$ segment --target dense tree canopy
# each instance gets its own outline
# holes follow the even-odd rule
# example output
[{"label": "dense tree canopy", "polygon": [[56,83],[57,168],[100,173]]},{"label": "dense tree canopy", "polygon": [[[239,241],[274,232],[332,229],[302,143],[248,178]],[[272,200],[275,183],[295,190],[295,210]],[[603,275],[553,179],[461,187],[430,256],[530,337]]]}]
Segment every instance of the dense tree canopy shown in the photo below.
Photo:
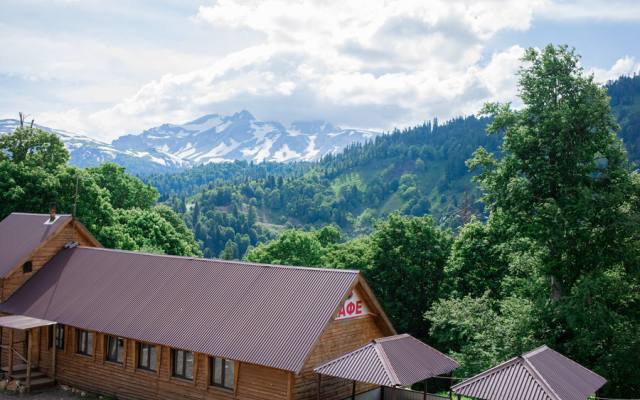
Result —
[{"label": "dense tree canopy", "polygon": [[[565,46],[555,47],[550,45],[541,52],[529,48],[523,60],[531,64],[520,72],[519,89],[525,108],[516,112],[507,104],[486,104],[482,111],[495,117],[487,132],[504,134],[501,158],[497,159],[480,147],[468,164],[472,168],[482,168],[477,178],[486,194],[484,200],[491,211],[490,220],[484,228],[476,225],[464,228],[447,267],[458,292],[437,303],[427,316],[433,325],[431,333],[451,352],[465,360],[465,370],[473,373],[542,343],[546,344],[606,377],[609,381],[605,389],[610,396],[635,397],[640,389],[640,361],[628,355],[640,352],[640,325],[638,273],[640,220],[640,178],[631,169],[621,143],[614,135],[619,126],[613,121],[606,92],[593,81],[593,76],[584,76],[576,55]],[[473,243],[482,238],[486,248],[480,249]],[[465,249],[478,248],[475,256]],[[497,290],[501,291],[500,296],[491,295]],[[475,265],[476,271],[466,266]]]},{"label": "dense tree canopy", "polygon": [[[14,132],[0,136],[0,219],[13,212],[48,213],[50,202],[56,202],[58,213],[72,214],[74,209],[76,181],[78,185],[77,217],[105,247],[139,251],[140,250],[169,254],[193,256],[201,255],[192,233],[175,213],[167,207],[151,207],[158,197],[156,189],[125,173],[125,168],[108,162],[99,166],[82,169],[66,165],[69,155],[57,135],[35,128],[19,128]],[[85,177],[78,180],[77,176]]]}]

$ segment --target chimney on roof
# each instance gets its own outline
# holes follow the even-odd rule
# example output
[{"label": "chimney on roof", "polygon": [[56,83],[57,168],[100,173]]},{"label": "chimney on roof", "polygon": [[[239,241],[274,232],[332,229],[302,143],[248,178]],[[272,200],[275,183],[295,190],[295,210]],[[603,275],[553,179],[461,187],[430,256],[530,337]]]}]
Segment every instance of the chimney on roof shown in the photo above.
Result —
[{"label": "chimney on roof", "polygon": [[50,217],[49,222],[51,222],[55,221],[56,217],[56,204],[55,202],[51,202],[50,205]]}]

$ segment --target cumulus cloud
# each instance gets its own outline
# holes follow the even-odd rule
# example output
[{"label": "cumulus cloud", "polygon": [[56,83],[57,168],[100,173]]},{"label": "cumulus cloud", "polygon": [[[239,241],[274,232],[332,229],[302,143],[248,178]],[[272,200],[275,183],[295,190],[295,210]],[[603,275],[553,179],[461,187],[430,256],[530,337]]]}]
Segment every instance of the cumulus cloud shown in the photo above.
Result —
[{"label": "cumulus cloud", "polygon": [[260,118],[275,119],[285,123],[306,117],[327,119],[337,124],[376,129],[389,129],[396,125],[416,123],[435,116],[445,117],[476,112],[484,100],[513,98],[515,91],[514,73],[524,50],[517,46],[495,53],[487,60],[483,60],[484,44],[499,31],[528,29],[535,11],[547,3],[543,0],[525,0],[516,2],[504,0],[452,1],[437,0],[426,2],[369,0],[292,2],[284,0],[247,1],[220,0],[214,7],[201,6],[193,21],[230,29],[250,29],[264,34],[264,42],[229,54],[205,68],[182,74],[169,74],[142,87],[134,96],[91,115],[91,123],[114,129],[135,118],[139,128],[173,120],[182,120],[199,116],[204,112],[232,112],[244,107]]},{"label": "cumulus cloud", "polygon": [[634,57],[625,56],[625,57],[618,60],[610,69],[592,68],[586,72],[590,74],[593,73],[595,82],[604,83],[609,80],[614,80],[618,78],[622,75],[632,75],[635,73],[640,73],[640,62],[636,62]]},{"label": "cumulus cloud", "polygon": [[[118,12],[101,17],[119,8],[89,1],[58,5],[45,11],[65,18],[58,27],[0,20],[0,46],[8,56],[0,66],[0,85],[5,95],[0,101],[0,114],[13,117],[19,109],[36,115],[36,122],[109,140],[168,122],[182,123],[209,113],[230,114],[246,108],[258,119],[283,122],[324,119],[340,127],[385,130],[415,124],[434,117],[442,119],[475,113],[485,101],[514,101],[517,108],[516,75],[524,49],[514,40],[494,47],[501,37],[532,29],[536,20],[604,20],[626,23],[640,18],[640,2],[628,0],[349,0],[219,0],[210,6],[172,0],[170,7],[150,3],[135,7],[129,21]],[[588,70],[601,82],[639,69],[633,53],[609,67]],[[85,10],[77,25],[70,10]],[[52,7],[47,1],[41,7]]]},{"label": "cumulus cloud", "polygon": [[550,2],[538,10],[538,14],[544,18],[556,20],[596,20],[619,21],[640,21],[640,3],[636,0],[609,0],[605,1],[597,0],[559,0]]}]

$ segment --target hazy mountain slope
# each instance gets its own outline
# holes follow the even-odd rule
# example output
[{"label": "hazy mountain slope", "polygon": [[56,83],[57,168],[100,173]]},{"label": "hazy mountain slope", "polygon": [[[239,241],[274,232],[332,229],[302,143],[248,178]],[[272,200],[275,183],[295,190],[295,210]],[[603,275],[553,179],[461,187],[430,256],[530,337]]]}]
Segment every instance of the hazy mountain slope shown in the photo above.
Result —
[{"label": "hazy mountain slope", "polygon": [[[107,144],[89,137],[61,130],[48,128],[34,123],[36,127],[59,135],[70,154],[70,164],[80,167],[95,166],[107,161],[111,161],[126,167],[128,172],[133,175],[142,174],[150,174],[154,172],[176,172],[182,169],[193,166],[191,162],[157,150],[152,148],[142,149],[128,149]],[[0,134],[11,132],[19,126],[19,121],[14,119],[0,120]]]},{"label": "hazy mountain slope", "polygon": [[136,149],[154,148],[196,164],[240,160],[291,162],[289,161],[313,161],[328,153],[337,153],[351,143],[364,141],[377,136],[377,132],[336,128],[330,124],[323,121],[305,122],[294,122],[289,129],[276,122],[258,122],[248,111],[244,110],[231,116],[221,116],[217,114],[208,115],[182,125],[166,124],[145,131],[139,135],[129,135],[118,138],[111,143],[115,146]]}]

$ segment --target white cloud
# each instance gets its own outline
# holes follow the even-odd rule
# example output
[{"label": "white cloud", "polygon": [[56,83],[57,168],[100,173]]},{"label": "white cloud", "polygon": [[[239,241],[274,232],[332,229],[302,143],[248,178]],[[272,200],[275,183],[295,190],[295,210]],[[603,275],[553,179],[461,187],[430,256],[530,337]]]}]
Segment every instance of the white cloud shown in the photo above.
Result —
[{"label": "white cloud", "polygon": [[87,129],[85,124],[82,122],[79,110],[76,108],[61,112],[46,112],[35,115],[33,117],[38,125],[45,126],[74,133],[85,134]]},{"label": "white cloud", "polygon": [[[0,18],[0,47],[7,56],[0,65],[0,84],[4,94],[0,104],[0,114],[13,117],[20,110],[36,115],[36,122],[56,128],[85,133],[105,141],[167,122],[181,123],[210,113],[230,114],[246,108],[259,119],[288,123],[296,120],[325,119],[338,126],[379,130],[419,123],[434,116],[442,119],[476,112],[485,101],[514,101],[517,107],[516,75],[523,49],[512,41],[501,41],[505,36],[531,29],[539,20],[567,21],[614,21],[622,24],[640,19],[640,3],[636,0],[411,0],[219,0],[211,6],[174,0],[169,3],[144,3],[122,14],[121,7],[99,2],[41,3],[37,11],[58,24],[40,22],[37,16],[15,21]],[[606,60],[614,60],[628,53],[611,67],[590,69],[600,82],[640,69],[631,50]],[[625,46],[609,36],[605,42]],[[601,61],[599,67],[613,61]],[[604,32],[608,24],[599,25]]]},{"label": "white cloud", "polygon": [[604,1],[594,0],[558,0],[549,3],[544,7],[539,9],[538,15],[545,18],[555,20],[598,20],[621,21],[640,21],[640,3],[636,0],[608,0]]},{"label": "white cloud", "polygon": [[618,78],[622,75],[633,75],[633,73],[640,73],[640,62],[636,62],[634,57],[625,56],[624,58],[620,59],[608,70],[600,68],[592,68],[585,72],[590,74],[593,73],[595,82],[604,83],[609,80],[614,80]]},{"label": "white cloud", "polygon": [[[289,2],[284,0],[245,1],[219,0],[217,5],[210,7],[201,6],[194,20],[232,29],[250,29],[263,33],[266,39],[260,44],[250,46],[221,58],[209,67],[182,74],[169,74],[145,85],[134,95],[114,106],[90,115],[92,123],[109,129],[133,122],[130,128],[139,129],[171,120],[178,121],[200,116],[204,111],[223,112],[231,107],[248,109],[258,116],[283,121],[305,117],[311,109],[320,112],[314,118],[327,118],[339,124],[387,130],[397,124],[415,123],[434,116],[445,117],[475,112],[484,100],[496,98],[507,100],[515,94],[514,76],[523,50],[517,46],[495,54],[484,67],[479,66],[486,41],[499,31],[528,29],[535,10],[546,5],[544,0],[513,1],[501,0],[473,1],[390,1],[374,0]],[[346,109],[357,110],[352,118],[343,118]]]}]

